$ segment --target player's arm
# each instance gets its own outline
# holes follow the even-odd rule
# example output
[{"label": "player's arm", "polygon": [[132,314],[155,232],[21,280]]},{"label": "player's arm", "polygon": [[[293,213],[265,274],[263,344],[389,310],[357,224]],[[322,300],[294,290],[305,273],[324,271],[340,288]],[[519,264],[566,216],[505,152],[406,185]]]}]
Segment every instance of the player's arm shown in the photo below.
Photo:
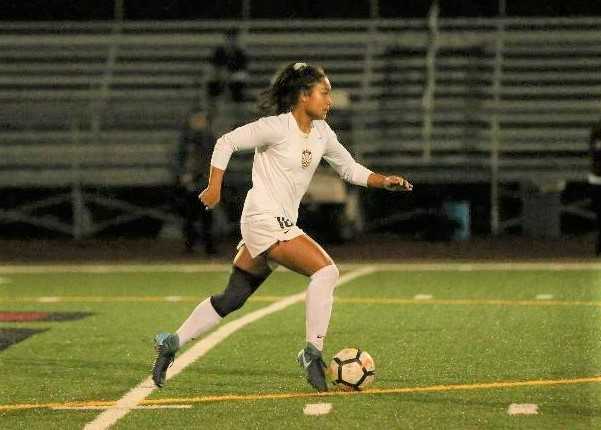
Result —
[{"label": "player's arm", "polygon": [[345,181],[358,185],[374,188],[381,188],[393,191],[411,191],[413,187],[405,178],[396,175],[388,176],[373,172],[355,161],[351,155],[338,140],[334,132],[328,128],[329,137],[324,155],[324,159],[334,168]]},{"label": "player's arm", "polygon": [[280,142],[279,135],[277,128],[277,121],[272,118],[263,118],[258,120],[237,128],[219,138],[216,143],[212,153],[208,187],[200,193],[199,198],[207,209],[211,209],[219,203],[224,173],[227,168],[230,159],[233,153],[240,150],[250,150],[262,146],[267,146]]},{"label": "player's arm", "polygon": [[220,199],[224,173],[224,170],[218,168],[212,165],[211,164],[208,186],[200,193],[199,198],[203,205],[208,209],[212,209],[219,203]]}]

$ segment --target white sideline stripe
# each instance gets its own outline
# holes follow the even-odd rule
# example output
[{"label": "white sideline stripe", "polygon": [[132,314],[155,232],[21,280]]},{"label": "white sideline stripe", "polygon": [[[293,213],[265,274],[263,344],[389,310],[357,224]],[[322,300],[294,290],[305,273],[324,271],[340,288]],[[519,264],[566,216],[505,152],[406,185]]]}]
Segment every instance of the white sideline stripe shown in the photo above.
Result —
[{"label": "white sideline stripe", "polygon": [[[168,368],[166,379],[168,380],[174,377],[196,360],[204,355],[229,336],[249,324],[266,316],[284,309],[289,306],[304,300],[305,292],[289,296],[270,305],[245,315],[222,326],[196,343],[176,359],[172,367]],[[151,377],[148,377],[137,386],[132,389],[113,405],[90,422],[83,428],[90,430],[103,430],[109,428],[147,397],[156,389]],[[341,276],[338,286],[351,281],[364,275],[375,272],[376,268],[371,265],[358,270]]]},{"label": "white sideline stripe", "polygon": [[431,300],[433,296],[429,294],[418,294],[414,296],[415,301],[416,300]]},{"label": "white sideline stripe", "polygon": [[512,403],[509,407],[507,411],[508,415],[534,415],[538,414],[538,404],[518,404]]},{"label": "white sideline stripe", "polygon": [[[458,272],[487,271],[558,271],[601,270],[601,264],[597,261],[586,261],[560,262],[549,260],[548,261],[530,262],[481,262],[463,263],[453,262],[427,263],[390,263],[374,264],[379,271],[399,271],[403,272],[424,271],[430,271],[437,272],[441,271]],[[339,264],[340,269],[353,268],[354,264],[345,265]]]},{"label": "white sideline stripe", "polygon": [[168,296],[163,300],[170,302],[178,302],[182,300],[184,298],[181,296]]},{"label": "white sideline stripe", "polygon": [[306,404],[302,412],[306,415],[312,416],[325,415],[329,413],[332,409],[332,403],[316,403],[314,404]]},{"label": "white sideline stripe", "polygon": [[231,270],[231,263],[229,264],[158,264],[154,265],[150,264],[135,264],[131,265],[125,264],[85,264],[77,265],[73,264],[59,265],[0,265],[0,273],[7,274],[25,274],[48,273],[96,273],[100,274],[111,273],[168,272],[190,273],[205,272],[222,272]]},{"label": "white sideline stripe", "polygon": [[[446,261],[434,263],[371,263],[356,264],[350,263],[338,265],[341,270],[355,270],[368,265],[376,267],[378,271],[452,271],[528,271],[533,270],[546,271],[601,270],[601,262],[592,260],[565,262],[546,260],[548,261],[530,262],[466,262],[462,263]],[[73,273],[134,273],[147,272],[151,273],[166,272],[187,273],[210,272],[225,272],[231,270],[231,264],[136,264],[132,265],[118,264],[42,265],[0,265],[0,274]],[[287,271],[283,267],[278,267],[277,271]]]},{"label": "white sideline stripe", "polygon": [[551,294],[538,294],[537,296],[536,294],[536,299],[539,300],[549,300],[553,299],[554,296]]},{"label": "white sideline stripe", "polygon": [[[150,409],[188,409],[192,408],[192,405],[149,405],[145,406],[137,406],[133,408],[137,410]],[[77,406],[79,407],[71,406],[60,406],[58,407],[53,407],[52,410],[105,410],[110,408],[110,406]]]}]

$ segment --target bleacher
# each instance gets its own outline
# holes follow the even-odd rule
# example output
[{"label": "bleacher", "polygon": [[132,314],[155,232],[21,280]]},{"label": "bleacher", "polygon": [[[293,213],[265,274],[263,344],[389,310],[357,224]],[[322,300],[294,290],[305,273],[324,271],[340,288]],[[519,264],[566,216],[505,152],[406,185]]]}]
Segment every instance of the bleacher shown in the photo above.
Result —
[{"label": "bleacher", "polygon": [[[497,166],[496,176],[502,181],[583,181],[588,167],[587,141],[591,125],[601,117],[601,93],[599,67],[601,63],[601,52],[594,42],[600,35],[601,26],[594,20],[509,19],[504,21],[488,20],[441,20],[437,55],[435,59],[436,77],[432,111],[432,127],[429,144],[424,138],[424,110],[423,96],[427,83],[425,77],[427,46],[405,44],[398,49],[397,82],[408,82],[403,93],[388,104],[397,108],[389,111],[385,128],[373,123],[368,127],[369,143],[359,143],[360,154],[373,165],[392,168],[401,165],[424,180],[440,180],[446,177],[456,181],[491,180],[491,170]],[[381,113],[373,112],[375,122]]]},{"label": "bleacher", "polygon": [[[251,58],[250,99],[266,86],[278,66],[297,59],[324,65],[335,87],[350,94],[352,105],[340,130],[341,137],[361,161],[377,169],[404,168],[426,181],[450,177],[455,180],[488,180],[494,160],[498,160],[499,177],[510,181],[537,174],[582,181],[586,164],[586,137],[591,124],[599,117],[601,94],[601,49],[598,45],[601,27],[595,20],[519,19],[442,20],[437,24],[435,53],[428,61],[434,38],[426,20],[294,22],[252,21],[244,23],[175,22],[137,23],[10,23],[4,26],[0,43],[0,185],[70,184],[74,165],[85,172],[80,177],[86,182],[105,184],[154,184],[168,181],[167,164],[183,117],[193,104],[205,105],[202,87],[212,49],[223,42],[223,31],[233,25],[242,25],[243,39]],[[428,86],[433,87],[430,107],[426,102]],[[428,78],[428,67],[433,68],[433,80]]]},{"label": "bleacher", "polygon": [[[347,93],[351,106],[331,113],[330,119],[341,140],[361,162],[375,170],[402,172],[418,182],[490,182],[496,184],[522,182],[584,181],[588,167],[587,138],[591,124],[601,117],[601,24],[595,19],[512,19],[368,20],[210,22],[185,22],[3,23],[0,40],[0,187],[68,187],[153,186],[171,183],[169,167],[182,120],[192,106],[207,106],[203,89],[213,48],[223,43],[225,30],[237,25],[241,30],[241,39],[251,58],[248,100],[245,105],[249,118],[253,116],[254,98],[282,64],[298,60],[324,65],[336,90]],[[233,159],[229,175],[249,170],[249,156]]]}]

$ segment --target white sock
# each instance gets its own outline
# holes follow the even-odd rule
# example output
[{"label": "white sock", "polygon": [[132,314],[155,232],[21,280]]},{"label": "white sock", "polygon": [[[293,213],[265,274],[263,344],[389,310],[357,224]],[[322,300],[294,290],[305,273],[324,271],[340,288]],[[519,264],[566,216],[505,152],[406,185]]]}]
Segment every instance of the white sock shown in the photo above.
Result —
[{"label": "white sock", "polygon": [[179,343],[180,347],[190,340],[208,331],[219,323],[223,319],[215,310],[211,303],[210,298],[207,298],[197,306],[176,332],[179,338]]},{"label": "white sock", "polygon": [[326,335],[330,320],[333,302],[333,292],[339,278],[339,273],[336,265],[329,265],[319,270],[312,275],[306,294],[306,341],[312,343],[318,350],[323,351],[324,339]]}]

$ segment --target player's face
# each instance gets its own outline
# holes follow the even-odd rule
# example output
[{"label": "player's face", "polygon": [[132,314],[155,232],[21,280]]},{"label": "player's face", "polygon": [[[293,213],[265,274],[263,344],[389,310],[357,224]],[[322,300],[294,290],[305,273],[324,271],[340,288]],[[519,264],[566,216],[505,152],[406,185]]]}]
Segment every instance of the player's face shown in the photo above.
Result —
[{"label": "player's face", "polygon": [[308,95],[303,98],[305,111],[310,118],[316,120],[324,120],[326,117],[332,105],[331,89],[331,85],[327,77],[325,77],[312,87]]}]

